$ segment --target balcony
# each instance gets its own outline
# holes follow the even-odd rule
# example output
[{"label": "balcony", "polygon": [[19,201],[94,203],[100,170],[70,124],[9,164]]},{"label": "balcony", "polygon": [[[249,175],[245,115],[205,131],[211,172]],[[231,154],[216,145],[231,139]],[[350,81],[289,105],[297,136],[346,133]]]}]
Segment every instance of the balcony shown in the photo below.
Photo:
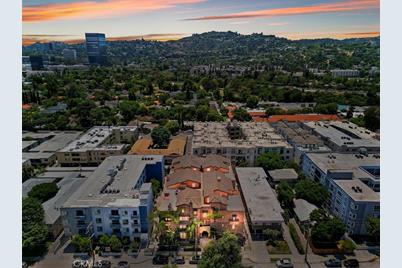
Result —
[{"label": "balcony", "polygon": [[111,219],[120,219],[120,215],[114,215],[110,214],[109,217]]},{"label": "balcony", "polygon": [[112,229],[119,228],[121,227],[121,224],[119,223],[111,223],[110,226]]},{"label": "balcony", "polygon": [[133,215],[132,213],[131,218],[132,219],[138,219],[139,217],[138,213],[137,215]]}]

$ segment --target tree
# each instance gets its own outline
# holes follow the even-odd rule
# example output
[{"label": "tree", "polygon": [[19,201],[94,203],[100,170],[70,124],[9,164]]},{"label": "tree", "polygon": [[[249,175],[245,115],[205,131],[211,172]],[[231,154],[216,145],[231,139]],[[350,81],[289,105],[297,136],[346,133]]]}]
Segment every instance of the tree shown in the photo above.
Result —
[{"label": "tree", "polygon": [[48,200],[56,195],[59,189],[56,183],[52,182],[50,183],[45,183],[37,185],[34,186],[28,193],[28,197],[35,198],[39,200],[42,203]]},{"label": "tree", "polygon": [[122,247],[122,244],[120,240],[116,235],[112,235],[109,240],[109,242],[111,249],[113,252],[117,252],[121,251]]},{"label": "tree", "polygon": [[200,268],[233,268],[231,267],[240,268],[241,266],[241,262],[242,258],[241,253],[241,249],[238,238],[237,236],[228,232],[224,232],[221,238],[217,240],[212,240],[206,247],[202,255],[199,265]]},{"label": "tree", "polygon": [[295,186],[296,198],[304,199],[313,204],[320,207],[321,206],[326,202],[329,197],[329,193],[328,192],[320,183],[312,181],[313,180],[300,180]]},{"label": "tree", "polygon": [[267,152],[262,154],[256,158],[256,166],[264,168],[264,169],[266,172],[270,170],[277,169],[281,169],[285,167],[286,162],[282,160],[278,154],[271,152]]},{"label": "tree", "polygon": [[108,235],[104,234],[99,238],[99,242],[100,246],[104,248],[105,247],[109,246],[110,244],[110,239]]},{"label": "tree", "polygon": [[159,127],[154,128],[151,133],[151,135],[153,142],[158,148],[162,148],[167,146],[169,142],[170,136],[171,135],[169,131],[166,127],[159,126]]},{"label": "tree", "polygon": [[337,104],[335,103],[329,103],[327,104],[318,104],[315,108],[315,112],[323,114],[336,114],[337,112]]},{"label": "tree", "polygon": [[370,107],[365,111],[364,116],[365,127],[373,131],[380,129],[380,111],[378,107]]},{"label": "tree", "polygon": [[173,135],[178,132],[180,128],[179,123],[175,120],[170,120],[165,124],[165,128],[169,130],[169,132]]},{"label": "tree", "polygon": [[27,232],[23,232],[22,239],[22,248],[23,256],[40,256],[44,254],[46,252],[47,248],[48,229],[47,229],[46,225],[42,224],[34,224]]},{"label": "tree", "polygon": [[154,178],[153,177],[150,181],[152,186],[152,190],[154,197],[158,195],[161,189],[161,184],[159,180]]},{"label": "tree", "polygon": [[237,109],[233,112],[233,119],[240,121],[251,121],[252,118],[251,117],[245,109],[241,108]]},{"label": "tree", "polygon": [[23,199],[22,204],[22,226],[23,232],[28,232],[34,225],[43,223],[44,215],[44,213],[43,208],[41,204],[37,199],[29,197],[27,197]]},{"label": "tree", "polygon": [[124,120],[127,122],[131,121],[137,113],[139,109],[139,105],[138,102],[134,101],[122,101],[119,105],[120,114],[122,115]]},{"label": "tree", "polygon": [[276,192],[277,190],[278,195],[278,199],[280,203],[284,205],[285,207],[289,208],[293,207],[293,200],[295,195],[294,194],[293,190],[289,185],[289,184],[285,182],[281,182],[277,187]]},{"label": "tree", "polygon": [[346,226],[339,218],[335,217],[316,223],[311,230],[311,238],[313,243],[324,246],[333,246],[336,242],[340,240],[346,231]]},{"label": "tree", "polygon": [[268,228],[264,230],[263,233],[266,237],[268,241],[268,244],[273,244],[274,241],[279,240],[281,239],[282,235],[282,233],[278,230],[274,229],[270,229]]},{"label": "tree", "polygon": [[355,243],[351,240],[347,239],[343,239],[345,240],[340,240],[338,243],[338,247],[342,252],[347,253],[353,253],[353,252],[356,248],[356,247]]},{"label": "tree", "polygon": [[367,232],[367,233],[372,241],[378,243],[380,240],[380,219],[370,216],[366,218],[365,225]]},{"label": "tree", "polygon": [[309,216],[310,221],[315,222],[319,222],[330,219],[329,218],[329,215],[327,213],[324,209],[318,208],[320,209],[316,209],[311,212],[310,217]]},{"label": "tree", "polygon": [[84,237],[80,235],[74,235],[71,241],[71,243],[74,247],[74,248],[80,252],[85,253],[89,253],[91,250],[91,238],[87,237]]},{"label": "tree", "polygon": [[251,108],[255,108],[258,106],[259,98],[257,96],[251,95],[253,96],[249,96],[246,101],[246,103],[247,107]]}]

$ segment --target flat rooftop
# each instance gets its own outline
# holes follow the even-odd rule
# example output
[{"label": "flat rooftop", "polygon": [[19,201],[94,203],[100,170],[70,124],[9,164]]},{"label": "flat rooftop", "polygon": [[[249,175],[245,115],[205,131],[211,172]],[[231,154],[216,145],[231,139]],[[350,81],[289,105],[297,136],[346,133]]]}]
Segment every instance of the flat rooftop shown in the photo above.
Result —
[{"label": "flat rooftop", "polygon": [[202,147],[237,147],[242,148],[265,147],[281,147],[291,148],[291,146],[284,140],[282,136],[278,135],[270,124],[266,123],[246,122],[236,122],[240,127],[245,137],[242,139],[231,139],[227,128],[228,122],[194,122],[194,133],[192,141],[193,148]]},{"label": "flat rooftop", "polygon": [[351,180],[334,180],[334,183],[338,185],[343,191],[355,201],[376,202],[380,202],[380,195],[376,192],[374,191],[361,181],[357,179],[353,179]]},{"label": "flat rooftop", "polygon": [[243,197],[247,207],[249,216],[253,224],[259,224],[275,222],[283,222],[284,220],[282,216],[283,211],[279,203],[273,190],[267,182],[267,176],[264,170],[258,167],[237,167],[236,170],[240,184]]},{"label": "flat rooftop", "polygon": [[333,121],[331,122],[306,122],[303,124],[318,134],[334,143],[338,146],[355,147],[377,148],[380,149],[380,144],[379,140],[375,138],[376,134],[373,132],[347,121]]},{"label": "flat rooftop", "polygon": [[296,180],[298,179],[298,175],[296,171],[293,169],[288,168],[286,169],[281,169],[271,170],[268,172],[270,177],[274,180],[272,181],[290,180]]},{"label": "flat rooftop", "polygon": [[52,198],[43,203],[42,206],[44,210],[45,215],[44,219],[46,224],[54,224],[60,216],[60,209],[75,191],[76,192],[86,179],[84,178],[65,178],[57,183],[59,190],[56,195]]},{"label": "flat rooftop", "polygon": [[338,171],[342,170],[349,171],[353,171],[354,177],[359,178],[372,177],[374,176],[361,168],[362,167],[380,167],[380,158],[378,154],[368,154],[368,156],[364,156],[359,154],[337,153],[307,153],[306,156],[313,162],[325,173],[329,171]]},{"label": "flat rooftop", "polygon": [[322,147],[326,147],[323,142],[320,138],[316,136],[311,134],[308,130],[302,129],[298,122],[290,122],[280,121],[277,123],[275,123],[275,127],[279,133],[287,139],[290,143],[295,145],[299,147],[316,147],[314,148]]},{"label": "flat rooftop", "polygon": [[82,133],[83,132],[57,132],[59,133],[55,133],[54,137],[50,138],[50,139],[43,142],[31,149],[30,148],[30,152],[54,152],[58,151],[63,148],[69,143],[73,141],[79,137]]},{"label": "flat rooftop", "polygon": [[107,157],[72,196],[65,204],[64,207],[112,207],[122,203],[132,206],[136,206],[139,201],[139,189],[135,187],[147,164],[155,164],[163,160],[163,156],[149,155],[123,155]]},{"label": "flat rooftop", "polygon": [[114,145],[105,144],[107,139],[112,135],[114,130],[119,129],[126,130],[130,130],[134,131],[137,127],[133,126],[119,126],[115,127],[111,126],[95,126],[90,129],[82,135],[77,139],[71,142],[59,151],[62,152],[84,152],[90,150],[100,150],[104,149],[113,150],[113,149],[120,150],[125,146],[122,144],[112,144]]}]

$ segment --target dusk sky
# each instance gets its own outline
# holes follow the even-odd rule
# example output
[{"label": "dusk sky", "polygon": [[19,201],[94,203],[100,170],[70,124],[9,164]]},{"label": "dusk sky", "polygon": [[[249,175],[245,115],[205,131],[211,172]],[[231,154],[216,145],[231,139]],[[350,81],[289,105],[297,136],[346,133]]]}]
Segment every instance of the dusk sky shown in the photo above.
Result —
[{"label": "dusk sky", "polygon": [[260,33],[271,34],[292,39],[329,37],[336,38],[379,36],[380,10],[380,0],[374,0],[23,0],[23,36],[25,44],[36,41],[59,40],[82,40],[85,32],[100,32],[105,33],[108,40],[140,38],[162,40],[176,39],[196,33],[211,31],[236,31],[243,34]]}]

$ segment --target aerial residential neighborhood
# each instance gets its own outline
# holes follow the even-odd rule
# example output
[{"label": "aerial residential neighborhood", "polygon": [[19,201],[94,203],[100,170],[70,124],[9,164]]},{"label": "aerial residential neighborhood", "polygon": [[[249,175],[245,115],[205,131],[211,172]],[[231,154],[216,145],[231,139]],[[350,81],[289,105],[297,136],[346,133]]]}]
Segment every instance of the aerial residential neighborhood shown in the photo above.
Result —
[{"label": "aerial residential neighborhood", "polygon": [[[339,17],[363,10],[377,11],[376,1],[363,1],[362,7],[354,1],[312,1],[309,5],[284,1],[216,1],[216,10],[207,0],[187,1],[66,1],[24,0],[23,17],[26,26],[22,51],[22,141],[21,162],[22,179],[22,267],[43,268],[119,268],[138,267],[263,268],[380,267],[381,162],[380,99],[380,34],[373,30],[362,36],[353,28],[355,15]],[[318,20],[302,23],[307,17],[316,18],[321,12],[342,29],[347,25],[353,33],[338,31],[317,34],[312,32],[332,28]],[[162,29],[160,34],[133,35],[126,30],[142,31],[151,27]],[[56,26],[57,30],[47,35],[38,35]],[[165,33],[172,22],[177,30]],[[193,25],[185,32],[182,25]],[[376,23],[378,18],[366,18]],[[301,20],[287,22],[289,18]]]}]

